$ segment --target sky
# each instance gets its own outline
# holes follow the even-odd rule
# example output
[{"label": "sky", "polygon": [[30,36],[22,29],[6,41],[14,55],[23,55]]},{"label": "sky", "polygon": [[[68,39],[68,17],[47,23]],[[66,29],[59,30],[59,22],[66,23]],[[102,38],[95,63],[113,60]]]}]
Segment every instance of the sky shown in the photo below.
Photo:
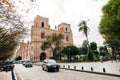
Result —
[{"label": "sky", "polygon": [[[73,42],[76,46],[80,47],[85,39],[86,39],[84,34],[83,36],[83,33],[78,31],[79,28],[78,25],[81,20],[83,20],[87,21],[89,18],[89,22],[88,20],[87,24],[90,29],[88,36],[89,42],[93,42],[93,41],[97,43],[99,45],[97,46],[102,46],[104,41],[104,40],[100,34],[99,33],[98,29],[99,25],[102,15],[102,14],[101,10],[104,5],[109,1],[107,0],[33,0],[36,2],[31,2],[31,0],[15,0],[16,2],[16,4],[17,12],[21,15],[23,20],[24,20],[26,26],[30,29],[34,19],[36,15],[44,16],[45,17],[49,18],[49,23],[51,27],[51,29],[55,29],[55,26],[59,25],[62,21],[63,22],[67,23],[71,25],[71,27],[73,34]],[[28,40],[30,39],[25,39]]]}]

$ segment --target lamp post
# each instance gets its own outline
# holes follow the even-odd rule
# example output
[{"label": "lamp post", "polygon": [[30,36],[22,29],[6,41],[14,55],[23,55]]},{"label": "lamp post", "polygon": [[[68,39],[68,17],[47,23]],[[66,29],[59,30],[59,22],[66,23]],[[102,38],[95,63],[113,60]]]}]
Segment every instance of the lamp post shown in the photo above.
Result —
[{"label": "lamp post", "polygon": [[69,49],[69,53],[68,58],[69,56],[69,63],[70,61],[70,47]]}]

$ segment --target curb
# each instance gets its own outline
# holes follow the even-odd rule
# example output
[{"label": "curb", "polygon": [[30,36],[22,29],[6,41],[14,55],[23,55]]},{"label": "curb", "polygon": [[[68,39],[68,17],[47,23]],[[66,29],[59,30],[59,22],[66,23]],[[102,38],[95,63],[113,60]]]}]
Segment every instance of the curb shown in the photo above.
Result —
[{"label": "curb", "polygon": [[[103,72],[105,73],[101,72],[90,71],[82,70],[75,69],[65,68],[61,68],[59,69],[69,70],[81,72],[83,72],[95,74],[105,75],[109,76],[120,77],[120,75],[116,74],[107,73]],[[33,65],[41,66],[43,65],[35,64]]]},{"label": "curb", "polygon": [[11,71],[12,80],[17,80],[17,76],[15,74],[14,70]]},{"label": "curb", "polygon": [[120,77],[120,75],[108,73],[96,72],[83,70],[72,69],[64,68],[59,68],[62,69],[69,70],[81,72],[91,73],[96,74],[104,75],[111,76]]}]

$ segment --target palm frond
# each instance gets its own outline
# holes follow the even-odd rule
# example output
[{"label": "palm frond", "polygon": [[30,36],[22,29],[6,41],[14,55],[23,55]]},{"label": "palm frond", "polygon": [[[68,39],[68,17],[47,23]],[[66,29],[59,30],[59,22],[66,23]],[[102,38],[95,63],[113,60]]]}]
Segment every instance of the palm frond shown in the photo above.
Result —
[{"label": "palm frond", "polygon": [[80,26],[79,31],[82,31],[83,29],[83,27],[81,27]]}]

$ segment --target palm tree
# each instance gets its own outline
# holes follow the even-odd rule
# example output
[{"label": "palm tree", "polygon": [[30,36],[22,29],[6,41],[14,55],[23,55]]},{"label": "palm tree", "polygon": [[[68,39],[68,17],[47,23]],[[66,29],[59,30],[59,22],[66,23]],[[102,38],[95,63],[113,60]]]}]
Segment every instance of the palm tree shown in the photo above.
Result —
[{"label": "palm tree", "polygon": [[89,45],[88,34],[89,30],[90,30],[88,26],[87,25],[87,21],[83,21],[83,20],[78,24],[79,30],[80,32],[81,30],[86,37],[88,44],[88,48],[87,57],[88,59],[89,49]]},{"label": "palm tree", "polygon": [[60,50],[61,52],[62,46],[62,39],[64,38],[62,34],[58,34],[54,33],[52,35],[48,35],[46,38],[46,41],[44,41],[41,47],[43,48],[41,49],[45,49],[44,50],[48,48],[52,48],[51,49],[53,53],[53,55],[54,57],[57,52],[58,54]]},{"label": "palm tree", "polygon": [[86,37],[88,42],[88,33],[90,29],[89,28],[87,25],[87,21],[82,21],[78,24],[79,30],[79,31],[83,31],[83,33]]}]

